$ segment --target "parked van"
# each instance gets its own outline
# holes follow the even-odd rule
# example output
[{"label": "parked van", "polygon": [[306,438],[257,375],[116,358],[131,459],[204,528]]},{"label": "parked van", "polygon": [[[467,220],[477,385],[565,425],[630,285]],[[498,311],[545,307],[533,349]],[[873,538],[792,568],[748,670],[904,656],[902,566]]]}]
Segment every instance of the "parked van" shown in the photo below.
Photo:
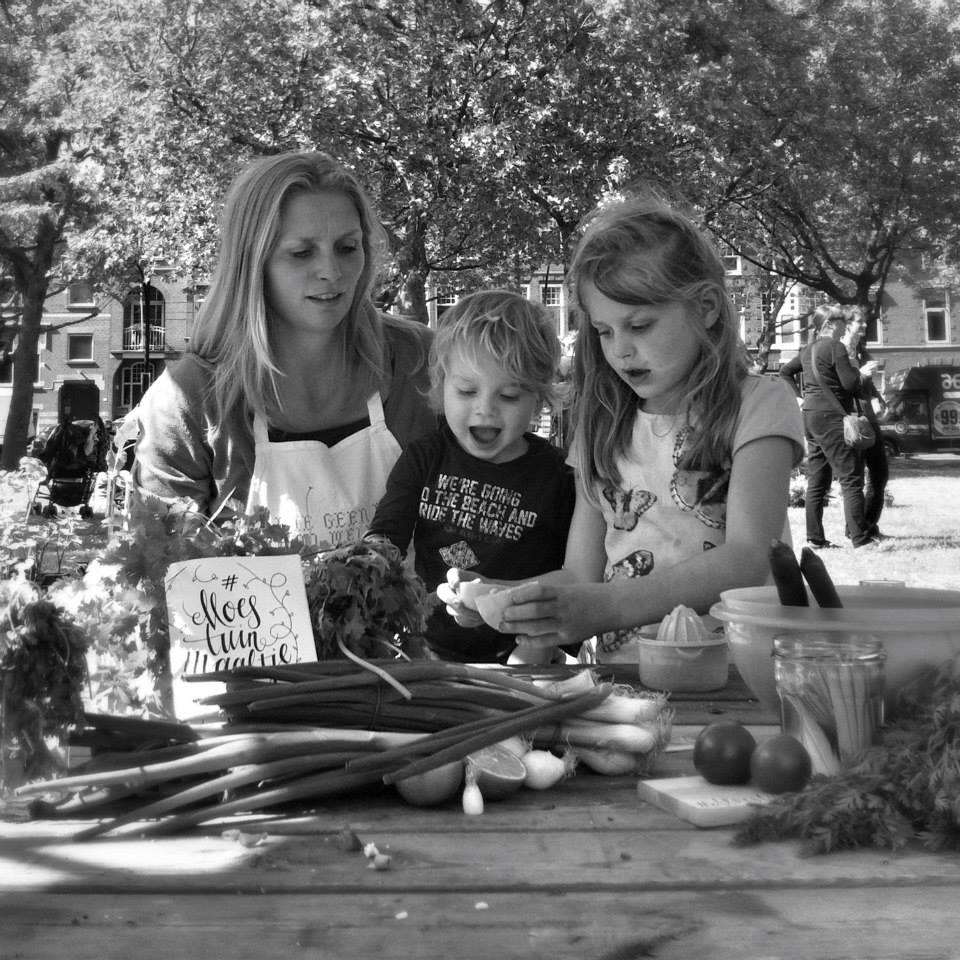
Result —
[{"label": "parked van", "polygon": [[895,372],[888,377],[884,398],[888,405],[880,424],[882,438],[890,455],[937,452],[950,452],[960,454],[960,366],[932,365],[918,366]]}]

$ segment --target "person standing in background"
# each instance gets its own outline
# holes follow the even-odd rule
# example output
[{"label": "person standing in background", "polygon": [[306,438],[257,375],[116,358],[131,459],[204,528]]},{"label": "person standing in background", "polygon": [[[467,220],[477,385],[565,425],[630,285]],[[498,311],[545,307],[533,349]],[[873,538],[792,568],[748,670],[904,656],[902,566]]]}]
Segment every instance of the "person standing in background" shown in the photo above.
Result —
[{"label": "person standing in background", "polygon": [[878,366],[865,347],[866,320],[859,308],[852,308],[849,313],[848,324],[842,340],[847,349],[851,364],[860,372],[861,386],[859,395],[861,410],[874,427],[877,442],[862,452],[865,479],[864,490],[864,522],[870,536],[880,540],[885,539],[878,526],[885,501],[885,491],[889,476],[889,465],[878,422],[878,416],[885,408],[885,402],[877,389],[872,376]]},{"label": "person standing in background", "polygon": [[861,386],[860,372],[851,365],[846,348],[841,341],[849,322],[845,309],[835,305],[821,305],[812,315],[812,327],[816,337],[798,356],[781,367],[778,375],[799,391],[796,378],[802,372],[803,420],[807,443],[805,516],[807,543],[814,548],[835,547],[824,535],[823,511],[834,476],[839,480],[842,494],[846,533],[856,548],[876,543],[878,538],[869,535],[864,516],[863,458],[844,441],[843,414],[852,412]]}]

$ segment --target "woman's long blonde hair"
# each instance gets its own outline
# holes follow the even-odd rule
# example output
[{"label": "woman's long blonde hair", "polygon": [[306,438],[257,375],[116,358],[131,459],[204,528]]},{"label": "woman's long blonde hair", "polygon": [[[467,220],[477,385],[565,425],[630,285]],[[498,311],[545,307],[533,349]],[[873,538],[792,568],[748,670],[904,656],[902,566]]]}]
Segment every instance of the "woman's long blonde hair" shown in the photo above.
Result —
[{"label": "woman's long blonde hair", "polygon": [[333,192],[346,194],[355,206],[361,223],[364,264],[347,317],[339,328],[341,352],[354,378],[366,378],[372,391],[385,377],[383,330],[385,319],[374,306],[371,295],[385,246],[385,234],[358,179],[331,156],[321,152],[295,152],[263,158],[250,163],[233,181],[226,196],[222,215],[219,258],[207,297],[200,311],[190,351],[215,364],[213,390],[218,422],[239,403],[268,420],[279,411],[279,379],[284,373],[278,368],[270,336],[270,312],[265,298],[264,267],[277,242],[281,217],[290,197],[306,193]]},{"label": "woman's long blonde hair", "polygon": [[[574,298],[579,304],[582,285],[588,282],[608,298],[623,304],[697,303],[710,292],[720,301],[719,317],[710,325],[693,324],[701,343],[701,350],[679,399],[689,425],[696,425],[682,467],[703,470],[721,467],[729,460],[743,381],[748,372],[747,353],[739,335],[736,311],[726,289],[724,265],[711,244],[690,220],[657,199],[631,198],[599,206],[588,218],[573,257],[571,275]],[[574,361],[575,425],[572,453],[588,496],[593,496],[597,482],[618,483],[621,478],[615,461],[629,450],[638,398],[605,359],[598,334],[582,308]]]}]

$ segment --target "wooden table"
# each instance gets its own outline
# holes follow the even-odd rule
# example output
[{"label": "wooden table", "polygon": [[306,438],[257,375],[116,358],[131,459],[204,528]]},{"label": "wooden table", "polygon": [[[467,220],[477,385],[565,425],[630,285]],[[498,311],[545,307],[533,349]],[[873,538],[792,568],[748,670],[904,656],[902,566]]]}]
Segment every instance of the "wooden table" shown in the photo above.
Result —
[{"label": "wooden table", "polygon": [[[406,806],[391,793],[341,800],[303,816],[228,821],[187,836],[152,839],[128,837],[73,843],[70,836],[87,824],[46,822],[0,823],[0,960],[125,960],[309,958],[313,960],[364,960],[381,957],[451,960],[698,958],[713,960],[756,958],[952,958],[960,956],[960,857],[915,850],[894,856],[874,850],[803,859],[793,842],[742,848],[732,845],[733,828],[698,829],[638,800],[635,778],[580,774],[550,792],[522,791],[472,818],[457,806],[424,810]],[[678,737],[690,737],[705,721],[732,716],[769,731],[774,721],[734,683],[714,699],[675,699]],[[336,837],[343,827],[392,856],[391,870],[375,872],[361,852],[341,850]],[[654,775],[692,773],[690,750],[662,754]]]}]

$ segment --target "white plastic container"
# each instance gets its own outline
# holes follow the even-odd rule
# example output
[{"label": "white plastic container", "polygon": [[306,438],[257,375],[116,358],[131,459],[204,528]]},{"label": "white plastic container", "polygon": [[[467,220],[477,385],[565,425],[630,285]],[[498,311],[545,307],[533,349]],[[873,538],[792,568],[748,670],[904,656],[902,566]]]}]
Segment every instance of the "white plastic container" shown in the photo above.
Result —
[{"label": "white plastic container", "polygon": [[938,666],[960,653],[960,591],[926,589],[876,582],[868,584],[836,587],[844,607],[833,609],[819,608],[811,597],[809,607],[780,606],[775,586],[744,588],[724,592],[709,613],[724,623],[731,657],[744,681],[760,702],[772,712],[779,713],[772,654],[774,636],[792,631],[806,632],[814,630],[839,637],[855,634],[872,634],[882,642],[886,651],[886,705],[891,709],[901,687],[928,668]]},{"label": "white plastic container", "polygon": [[729,671],[727,640],[723,635],[712,634],[703,641],[679,643],[658,640],[654,637],[640,637],[637,642],[640,683],[649,688],[674,692],[704,692],[723,688],[727,683]]}]

